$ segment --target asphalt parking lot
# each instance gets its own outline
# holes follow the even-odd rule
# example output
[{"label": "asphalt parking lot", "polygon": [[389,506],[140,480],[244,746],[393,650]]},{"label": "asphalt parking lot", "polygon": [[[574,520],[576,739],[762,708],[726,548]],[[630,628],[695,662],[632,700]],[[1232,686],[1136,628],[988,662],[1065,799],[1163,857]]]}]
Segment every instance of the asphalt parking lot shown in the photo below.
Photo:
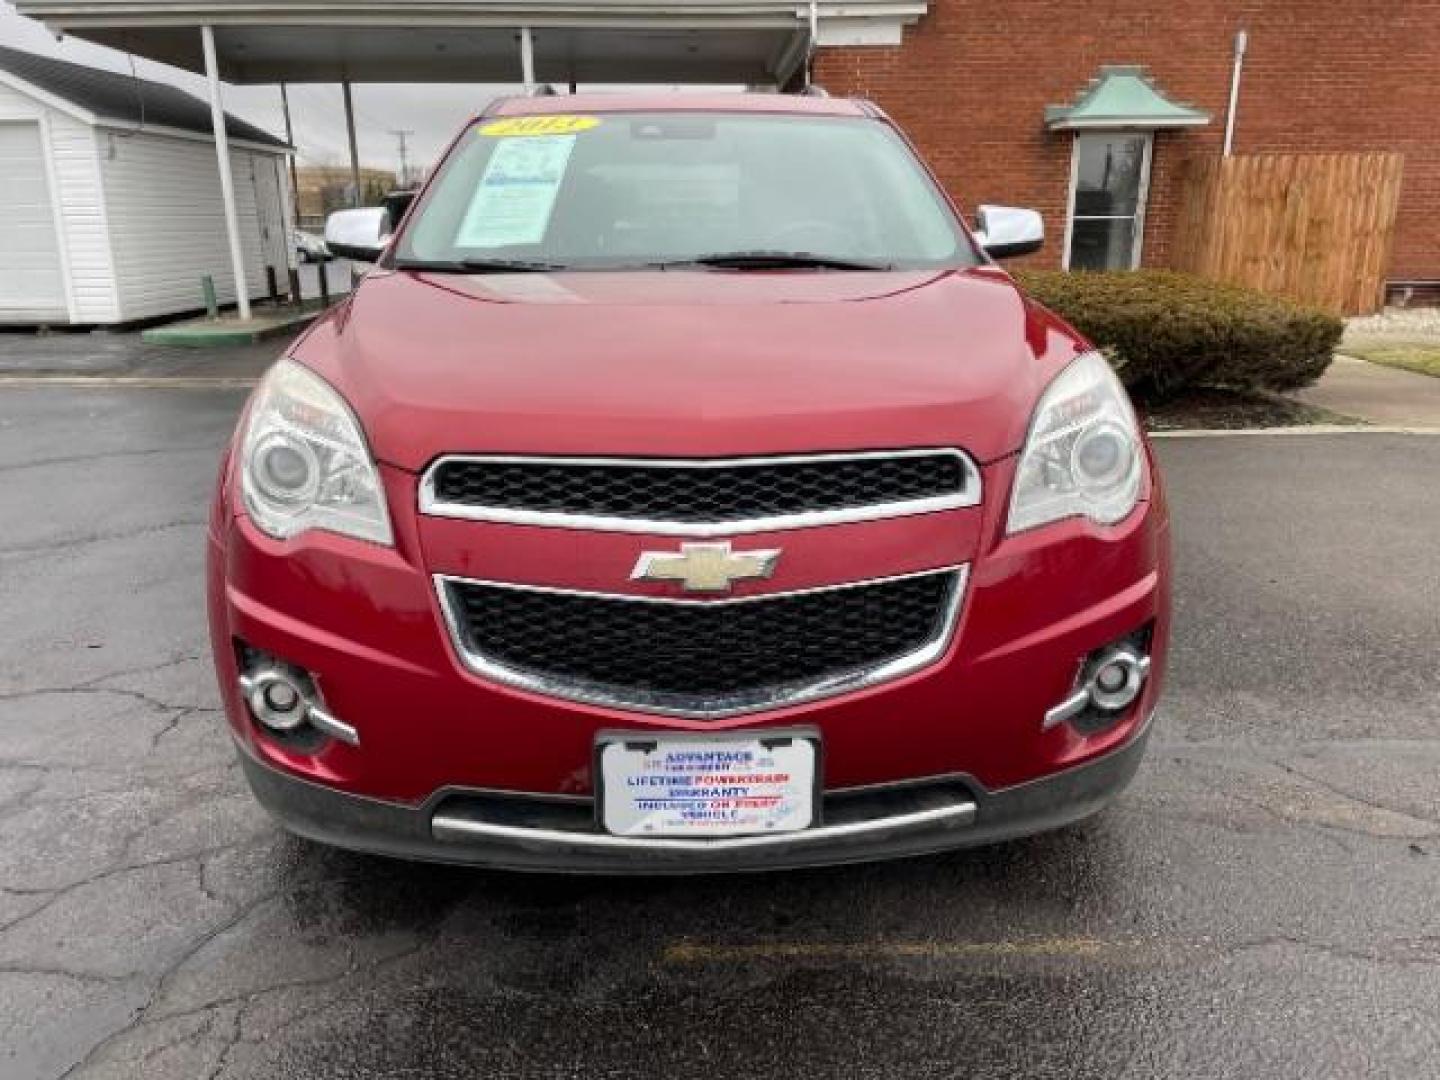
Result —
[{"label": "asphalt parking lot", "polygon": [[885,865],[763,876],[677,880],[560,879],[414,866],[318,848],[280,835],[244,791],[218,711],[206,650],[201,580],[203,526],[216,457],[244,392],[0,387],[0,1077],[680,1077],[1422,1077],[1436,1074],[1440,1042],[1440,438],[1368,434],[1166,440],[1161,449],[1176,517],[1177,627],[1168,699],[1142,775],[1118,804],[1079,828],[991,849]]}]

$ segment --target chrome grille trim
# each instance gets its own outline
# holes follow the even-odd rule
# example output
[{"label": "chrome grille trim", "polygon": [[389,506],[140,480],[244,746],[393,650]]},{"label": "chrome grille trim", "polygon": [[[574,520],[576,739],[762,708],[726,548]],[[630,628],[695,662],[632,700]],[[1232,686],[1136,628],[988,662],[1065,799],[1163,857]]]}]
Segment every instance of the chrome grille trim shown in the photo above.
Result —
[{"label": "chrome grille trim", "polygon": [[[902,517],[980,505],[982,497],[982,477],[979,468],[967,453],[952,447],[930,447],[897,450],[715,458],[582,457],[519,455],[450,454],[437,458],[425,470],[419,486],[419,510],[422,515],[499,523],[585,530],[684,536],[700,539]],[[951,455],[961,464],[964,486],[952,494],[842,508],[715,522],[691,522],[471,505],[441,500],[436,492],[435,475],[440,468],[451,462],[651,468],[714,469],[921,457]]]},{"label": "chrome grille trim", "polygon": [[[717,719],[792,706],[850,693],[899,679],[939,661],[950,647],[968,583],[968,563],[917,572],[784,592],[708,600],[620,594],[492,581],[438,573],[431,575],[452,646],[462,665],[476,676],[541,696],[644,713],[690,719]],[[846,672],[817,681],[715,696],[709,706],[699,709],[682,705],[670,694],[619,694],[613,687],[559,679],[506,665],[469,649],[448,584],[452,582],[496,588],[652,604],[711,606],[751,604],[945,574],[953,579],[936,635],[920,648],[876,665]]]}]

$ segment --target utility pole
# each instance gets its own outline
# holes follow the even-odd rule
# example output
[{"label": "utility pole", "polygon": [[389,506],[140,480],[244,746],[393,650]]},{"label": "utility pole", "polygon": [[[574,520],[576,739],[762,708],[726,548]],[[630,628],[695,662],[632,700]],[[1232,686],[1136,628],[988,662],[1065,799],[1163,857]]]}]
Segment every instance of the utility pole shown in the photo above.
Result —
[{"label": "utility pole", "polygon": [[287,157],[289,186],[289,219],[286,223],[287,266],[290,301],[295,304],[302,303],[301,286],[294,244],[293,230],[299,229],[299,199],[296,158],[298,153],[294,139],[287,85],[282,81],[279,86],[285,129],[286,142],[292,147]]},{"label": "utility pole", "polygon": [[348,79],[342,83],[342,95],[348,140],[352,186],[353,192],[350,206],[357,208],[363,206],[363,192],[354,114],[352,87]]},{"label": "utility pole", "polygon": [[[292,219],[289,225],[293,228],[298,228],[299,210],[296,153],[292,148],[292,152],[288,157],[288,167],[291,190],[291,203]],[[287,85],[283,82],[279,85],[285,129],[286,141],[294,148],[294,139]]]},{"label": "utility pole", "polygon": [[396,137],[398,144],[399,167],[398,186],[404,188],[408,186],[409,176],[407,153],[407,137],[413,135],[414,131],[410,129],[392,129],[390,133]]}]

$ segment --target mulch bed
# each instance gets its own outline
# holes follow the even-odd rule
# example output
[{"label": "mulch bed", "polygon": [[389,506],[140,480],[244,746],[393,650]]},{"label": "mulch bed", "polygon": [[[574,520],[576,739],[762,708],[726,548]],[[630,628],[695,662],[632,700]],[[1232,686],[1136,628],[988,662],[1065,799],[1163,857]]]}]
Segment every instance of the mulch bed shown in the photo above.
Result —
[{"label": "mulch bed", "polygon": [[1319,424],[1356,424],[1356,419],[1302,403],[1280,395],[1213,388],[1197,388],[1162,403],[1139,403],[1136,408],[1149,431],[1169,431],[1185,429],[1235,429],[1301,426]]}]

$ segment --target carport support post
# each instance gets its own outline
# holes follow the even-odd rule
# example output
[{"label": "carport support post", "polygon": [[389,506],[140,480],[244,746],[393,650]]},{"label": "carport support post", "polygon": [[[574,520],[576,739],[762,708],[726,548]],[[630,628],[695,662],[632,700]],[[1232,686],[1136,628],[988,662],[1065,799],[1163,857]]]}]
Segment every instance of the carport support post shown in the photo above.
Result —
[{"label": "carport support post", "polygon": [[361,187],[361,178],[354,113],[351,83],[347,80],[342,83],[343,99],[349,150],[353,191],[352,207],[360,207],[363,202]]},{"label": "carport support post", "polygon": [[526,26],[520,29],[520,47],[522,74],[522,81],[527,94],[532,93],[536,87],[536,81],[534,60],[533,37],[530,27]]},{"label": "carport support post", "polygon": [[240,237],[233,180],[231,170],[225,117],[221,95],[213,28],[205,24],[201,29],[203,51],[209,90],[213,132],[220,176],[223,206],[239,317],[243,320],[251,319],[251,311]]}]

